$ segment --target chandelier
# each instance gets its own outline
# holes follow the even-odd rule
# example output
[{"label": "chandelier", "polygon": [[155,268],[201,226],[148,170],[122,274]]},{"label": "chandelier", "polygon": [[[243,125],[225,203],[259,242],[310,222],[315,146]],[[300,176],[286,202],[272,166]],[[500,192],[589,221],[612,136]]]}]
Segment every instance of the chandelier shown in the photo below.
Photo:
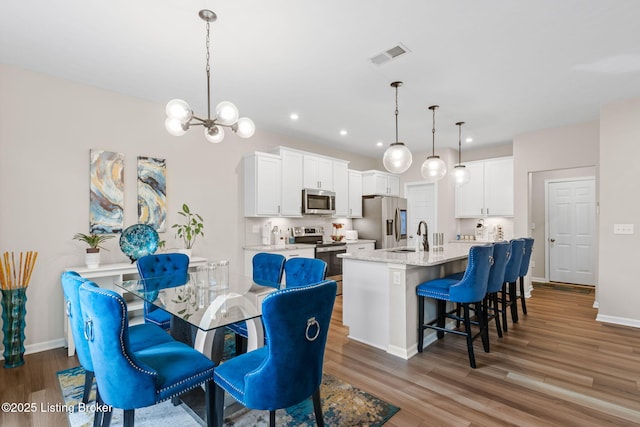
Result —
[{"label": "chandelier", "polygon": [[461,126],[466,122],[457,122],[456,124],[459,128],[459,139],[458,164],[455,165],[451,173],[451,176],[457,186],[462,186],[470,181],[470,174],[465,165],[461,164]]},{"label": "chandelier", "polygon": [[395,98],[396,102],[395,115],[395,122],[396,142],[391,144],[385,152],[383,156],[383,164],[388,171],[394,173],[402,173],[408,170],[412,163],[412,155],[409,149],[403,143],[398,141],[398,87],[402,85],[402,81],[396,81],[391,83],[391,86],[395,88]]},{"label": "chandelier", "polygon": [[188,103],[180,99],[173,99],[169,101],[166,107],[167,118],[165,122],[165,127],[170,134],[176,136],[182,136],[193,126],[203,126],[205,138],[212,143],[220,143],[224,138],[224,127],[228,127],[239,136],[243,138],[250,138],[255,133],[255,125],[251,119],[244,117],[239,119],[239,111],[233,103],[226,101],[220,102],[215,109],[215,118],[211,119],[210,78],[210,23],[216,21],[217,15],[210,10],[204,9],[199,12],[199,17],[206,22],[206,63],[207,85],[207,119],[195,116]]},{"label": "chandelier", "polygon": [[437,105],[433,105],[428,107],[433,113],[432,142],[432,155],[427,157],[427,158],[422,165],[421,169],[421,173],[424,179],[428,182],[436,182],[443,178],[446,174],[446,165],[442,159],[439,156],[435,155],[435,110],[440,107]]}]

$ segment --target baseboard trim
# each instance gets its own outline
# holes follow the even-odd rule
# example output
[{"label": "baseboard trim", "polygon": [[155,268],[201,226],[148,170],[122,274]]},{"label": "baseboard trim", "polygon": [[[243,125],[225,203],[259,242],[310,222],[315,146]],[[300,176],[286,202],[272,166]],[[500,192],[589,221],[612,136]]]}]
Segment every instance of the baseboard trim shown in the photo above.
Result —
[{"label": "baseboard trim", "polygon": [[[25,355],[54,349],[64,347],[67,345],[63,337],[59,339],[32,344],[25,345]],[[4,360],[4,358],[0,356],[0,360]],[[1,349],[4,351],[4,348]]]},{"label": "baseboard trim", "polygon": [[598,314],[595,321],[606,323],[633,327],[640,328],[640,320],[606,315]]}]

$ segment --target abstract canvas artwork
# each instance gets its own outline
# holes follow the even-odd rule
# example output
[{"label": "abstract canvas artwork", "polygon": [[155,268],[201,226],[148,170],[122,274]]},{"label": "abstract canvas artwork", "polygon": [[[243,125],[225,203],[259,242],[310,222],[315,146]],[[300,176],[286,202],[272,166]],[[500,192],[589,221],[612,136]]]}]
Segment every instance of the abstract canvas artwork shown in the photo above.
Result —
[{"label": "abstract canvas artwork", "polygon": [[123,228],[124,194],[124,154],[92,149],[90,153],[90,234],[111,234],[121,232]]},{"label": "abstract canvas artwork", "polygon": [[153,227],[156,231],[161,232],[166,231],[166,159],[161,159],[148,157],[138,156],[137,178],[138,186],[138,222]]}]

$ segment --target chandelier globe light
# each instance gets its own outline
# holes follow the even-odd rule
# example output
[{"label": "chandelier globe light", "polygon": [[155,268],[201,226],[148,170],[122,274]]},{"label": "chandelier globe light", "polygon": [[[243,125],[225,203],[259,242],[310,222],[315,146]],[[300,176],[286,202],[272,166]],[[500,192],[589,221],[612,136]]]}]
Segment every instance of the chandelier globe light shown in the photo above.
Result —
[{"label": "chandelier globe light", "polygon": [[423,163],[421,169],[422,178],[428,182],[437,182],[445,176],[447,171],[445,162],[440,157],[435,154],[435,111],[440,107],[437,105],[428,106],[428,109],[432,110],[433,115],[432,138],[432,155],[427,157],[427,158]]},{"label": "chandelier globe light", "polygon": [[470,181],[470,174],[465,165],[461,164],[461,128],[466,122],[457,122],[456,124],[459,128],[459,137],[458,164],[455,165],[450,175],[454,181],[456,186],[460,186],[464,185]]},{"label": "chandelier globe light", "polygon": [[221,143],[225,136],[224,127],[228,127],[239,136],[243,138],[250,138],[255,133],[255,123],[250,119],[245,117],[239,118],[238,108],[232,103],[228,101],[221,101],[214,109],[215,118],[211,117],[211,75],[209,62],[210,58],[210,23],[215,21],[217,17],[215,13],[206,9],[199,11],[199,17],[206,22],[206,63],[207,85],[207,118],[196,117],[193,111],[186,101],[179,99],[171,99],[166,106],[166,114],[165,127],[169,134],[176,136],[182,136],[193,126],[203,126],[205,139],[212,143]]},{"label": "chandelier globe light", "polygon": [[396,104],[395,113],[395,137],[396,135],[395,143],[390,144],[383,156],[383,162],[384,166],[389,172],[399,174],[403,173],[408,170],[412,163],[412,155],[409,149],[405,145],[404,143],[398,140],[398,116],[399,112],[398,107],[398,89],[403,83],[400,81],[391,82],[391,86],[395,88],[395,100]]}]

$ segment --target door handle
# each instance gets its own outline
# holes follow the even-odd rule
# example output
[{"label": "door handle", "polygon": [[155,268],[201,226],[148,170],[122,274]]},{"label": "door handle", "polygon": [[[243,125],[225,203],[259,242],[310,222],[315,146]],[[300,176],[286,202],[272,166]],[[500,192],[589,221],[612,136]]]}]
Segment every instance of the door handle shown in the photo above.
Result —
[{"label": "door handle", "polygon": [[550,238],[549,240],[552,244],[553,242],[554,244],[555,240],[554,238]]}]

